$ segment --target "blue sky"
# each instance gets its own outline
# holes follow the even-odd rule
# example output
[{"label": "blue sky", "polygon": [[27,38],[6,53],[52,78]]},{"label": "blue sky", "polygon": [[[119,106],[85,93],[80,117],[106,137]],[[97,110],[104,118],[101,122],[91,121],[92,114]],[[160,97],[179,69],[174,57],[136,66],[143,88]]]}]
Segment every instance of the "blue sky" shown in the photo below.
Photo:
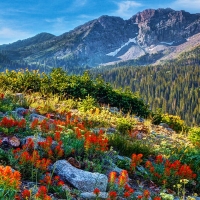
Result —
[{"label": "blue sky", "polygon": [[185,10],[191,13],[200,13],[200,0],[0,0],[0,44],[5,44],[30,37],[42,32],[46,32],[58,35],[71,30],[79,25],[83,24],[88,21],[99,17],[102,15],[119,16],[126,20],[138,12],[148,8],[165,8],[169,7],[178,10]]}]

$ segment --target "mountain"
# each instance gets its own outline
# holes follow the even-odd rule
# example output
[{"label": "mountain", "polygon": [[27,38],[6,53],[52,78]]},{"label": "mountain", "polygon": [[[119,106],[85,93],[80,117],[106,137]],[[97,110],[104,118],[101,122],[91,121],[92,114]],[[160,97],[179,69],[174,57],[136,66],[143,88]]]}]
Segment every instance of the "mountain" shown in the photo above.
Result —
[{"label": "mountain", "polygon": [[[78,27],[71,31],[58,36],[46,33],[39,34],[34,37],[7,45],[0,45],[0,53],[8,58],[13,63],[19,63],[30,66],[35,65],[39,67],[57,67],[61,66],[65,69],[76,67],[93,67],[101,65],[106,65],[131,60],[140,60],[141,65],[151,64],[163,58],[170,53],[176,52],[177,49],[182,45],[190,41],[190,38],[200,33],[200,14],[191,14],[183,10],[176,11],[169,8],[165,9],[148,9],[138,13],[126,21],[119,17],[103,16],[99,18],[88,22]],[[187,50],[187,44],[186,46],[181,52]]]}]

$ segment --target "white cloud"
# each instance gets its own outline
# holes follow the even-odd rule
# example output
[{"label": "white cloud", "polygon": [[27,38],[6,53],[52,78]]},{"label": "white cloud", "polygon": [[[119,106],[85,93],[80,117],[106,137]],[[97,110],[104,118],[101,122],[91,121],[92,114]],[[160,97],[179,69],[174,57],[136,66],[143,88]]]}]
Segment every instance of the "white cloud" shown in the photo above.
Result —
[{"label": "white cloud", "polygon": [[74,3],[76,6],[81,7],[85,6],[87,4],[87,0],[76,0]]},{"label": "white cloud", "polygon": [[25,39],[31,36],[31,34],[27,32],[21,30],[17,30],[5,27],[4,27],[0,29],[0,44],[5,44],[14,42],[18,40]]},{"label": "white cloud", "polygon": [[65,21],[64,18],[65,17],[57,17],[59,18],[49,19],[45,19],[46,22],[51,23],[63,23]]},{"label": "white cloud", "polygon": [[170,5],[170,7],[176,10],[183,10],[191,12],[200,12],[200,0],[176,0],[175,2]]},{"label": "white cloud", "polygon": [[131,1],[127,0],[128,1],[124,1],[118,2],[116,3],[118,7],[118,9],[115,13],[115,15],[117,15],[124,18],[128,18],[132,16],[138,8],[138,7],[142,7],[142,4],[135,1]]}]

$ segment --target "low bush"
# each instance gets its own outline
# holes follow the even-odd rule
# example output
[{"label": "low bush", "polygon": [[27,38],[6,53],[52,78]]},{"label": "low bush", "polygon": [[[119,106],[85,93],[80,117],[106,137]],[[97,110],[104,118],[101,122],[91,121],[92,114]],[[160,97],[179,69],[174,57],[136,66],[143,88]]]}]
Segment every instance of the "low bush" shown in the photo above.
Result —
[{"label": "low bush", "polygon": [[138,154],[143,154],[146,158],[150,155],[154,154],[153,149],[149,146],[151,145],[146,144],[145,142],[141,140],[137,140],[137,139],[133,141],[128,140],[128,138],[124,136],[117,133],[112,135],[109,138],[109,145],[113,147],[120,155],[131,157],[131,156],[133,153]]},{"label": "low bush", "polygon": [[161,123],[162,122],[168,124],[170,128],[171,128],[177,132],[178,132],[178,133],[187,131],[187,127],[184,121],[178,116],[171,115],[167,114],[163,114],[162,117]]},{"label": "low bush", "polygon": [[60,68],[54,68],[50,74],[41,73],[41,74],[37,71],[28,71],[28,70],[21,72],[11,71],[7,71],[4,73],[0,73],[0,84],[2,88],[5,88],[5,90],[11,90],[14,92],[39,92],[44,95],[50,94],[56,94],[62,97],[69,98],[80,99],[84,99],[88,95],[92,98],[96,99],[99,103],[103,103],[108,104],[112,106],[120,108],[123,112],[135,114],[142,117],[148,117],[150,113],[149,106],[145,104],[142,98],[136,95],[129,91],[115,90],[112,88],[110,84],[104,82],[100,77],[93,79],[91,75],[86,71],[82,76],[74,75],[67,75],[67,73]]},{"label": "low bush", "polygon": [[200,147],[200,127],[194,127],[190,129],[189,132],[189,139],[196,145]]}]

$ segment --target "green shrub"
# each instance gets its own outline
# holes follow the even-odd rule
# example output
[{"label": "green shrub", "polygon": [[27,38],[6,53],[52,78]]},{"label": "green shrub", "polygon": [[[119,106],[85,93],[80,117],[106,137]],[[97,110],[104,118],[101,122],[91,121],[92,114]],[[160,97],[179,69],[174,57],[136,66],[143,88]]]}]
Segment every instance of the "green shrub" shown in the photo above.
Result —
[{"label": "green shrub", "polygon": [[14,101],[10,98],[3,98],[5,99],[0,99],[0,112],[5,112],[14,110],[16,106],[13,102]]},{"label": "green shrub", "polygon": [[154,153],[151,146],[145,143],[141,140],[136,140],[132,141],[128,140],[128,138],[118,134],[114,134],[109,137],[109,145],[113,147],[114,150],[118,151],[120,155],[131,157],[132,154],[134,153],[139,154],[139,153],[143,154],[143,156],[147,158],[150,155],[154,154]]},{"label": "green shrub", "polygon": [[189,138],[192,142],[200,147],[200,127],[194,127],[190,129],[189,132]]},{"label": "green shrub", "polygon": [[[40,73],[36,70],[32,71],[25,70],[23,73],[14,71],[6,71],[6,73],[0,73],[0,83],[1,87],[7,90],[11,90],[15,92],[39,92],[45,96],[50,93],[57,94],[62,97],[68,98],[79,99],[84,99],[88,95],[93,98],[98,102],[108,104],[111,106],[117,107],[126,113],[130,112],[131,114],[135,114],[142,117],[148,117],[150,113],[149,106],[145,104],[142,98],[128,90],[123,91],[122,89],[114,90],[111,85],[103,81],[103,79],[99,77],[95,79],[93,79],[89,72],[84,72],[83,76],[73,75],[67,75],[67,73],[60,68],[54,68],[50,74]],[[83,105],[87,110],[87,106]]]},{"label": "green shrub", "polygon": [[177,132],[178,133],[182,132],[187,131],[187,127],[184,121],[178,116],[171,115],[167,114],[163,114],[162,116],[162,120],[161,122],[168,124],[170,128],[171,128]]},{"label": "green shrub", "polygon": [[78,107],[80,111],[87,112],[85,111],[93,109],[97,107],[98,107],[98,105],[95,99],[92,97],[88,95],[87,97],[80,102],[79,103]]},{"label": "green shrub", "polygon": [[117,127],[116,127],[119,132],[124,135],[129,133],[128,132],[130,129],[131,131],[132,126],[130,122],[131,121],[129,121],[125,118],[118,118],[117,121]]},{"label": "green shrub", "polygon": [[162,120],[162,114],[163,116],[161,109],[157,109],[156,111],[152,113],[151,118],[152,116],[152,123],[156,125],[160,124]]}]

